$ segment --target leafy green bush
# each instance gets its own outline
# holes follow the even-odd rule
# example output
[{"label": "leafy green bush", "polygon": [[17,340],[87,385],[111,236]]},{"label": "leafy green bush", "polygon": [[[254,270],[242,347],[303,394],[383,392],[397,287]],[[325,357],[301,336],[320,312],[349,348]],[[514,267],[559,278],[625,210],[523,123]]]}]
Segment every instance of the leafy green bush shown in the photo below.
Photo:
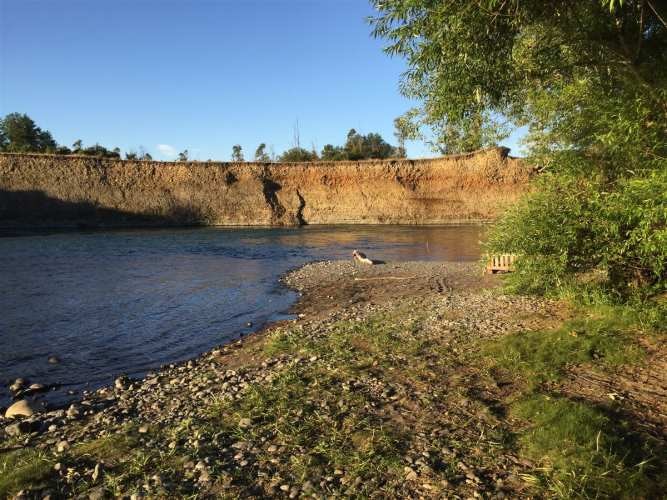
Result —
[{"label": "leafy green bush", "polygon": [[641,177],[616,179],[613,183],[596,177],[588,178],[566,174],[545,174],[538,182],[537,190],[511,209],[490,233],[486,249],[491,253],[514,253],[518,255],[515,273],[508,276],[507,283],[510,290],[523,293],[561,294],[570,287],[595,287],[616,298],[626,299],[632,295],[648,296],[662,292],[666,289],[667,261],[667,168],[655,170]]}]

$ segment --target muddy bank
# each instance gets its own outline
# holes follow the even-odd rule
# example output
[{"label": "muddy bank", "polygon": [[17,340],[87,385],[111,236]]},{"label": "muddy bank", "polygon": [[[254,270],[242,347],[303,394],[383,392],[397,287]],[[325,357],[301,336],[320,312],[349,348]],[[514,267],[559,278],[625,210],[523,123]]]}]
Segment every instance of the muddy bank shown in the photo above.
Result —
[{"label": "muddy bank", "polygon": [[140,380],[120,379],[65,410],[51,412],[18,422],[1,421],[5,431],[0,453],[0,494],[13,494],[23,489],[25,497],[58,496],[90,498],[119,497],[244,497],[327,498],[332,496],[390,498],[457,496],[491,498],[544,496],[549,484],[538,479],[544,466],[520,444],[527,423],[511,410],[514,401],[525,396],[525,382],[483,355],[488,347],[516,332],[551,331],[573,313],[561,303],[500,294],[497,276],[483,276],[476,264],[442,263],[388,263],[377,266],[362,266],[347,262],[325,262],[308,265],[288,275],[284,281],[302,293],[295,320],[282,322],[240,341],[216,349],[190,362],[169,366]]},{"label": "muddy bank", "polygon": [[505,148],[495,148],[468,154],[421,160],[396,159],[384,160],[299,163],[250,163],[126,161],[74,156],[0,154],[0,226],[11,227],[67,226],[98,227],[186,225],[251,225],[356,224],[435,224],[493,219],[527,190],[533,169],[520,160],[509,157]]}]

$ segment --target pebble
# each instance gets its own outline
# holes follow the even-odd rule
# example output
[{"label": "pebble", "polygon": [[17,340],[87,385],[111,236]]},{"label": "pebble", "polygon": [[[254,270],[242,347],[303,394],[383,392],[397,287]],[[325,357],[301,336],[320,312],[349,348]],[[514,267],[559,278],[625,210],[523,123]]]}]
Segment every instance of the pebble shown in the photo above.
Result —
[{"label": "pebble", "polygon": [[74,419],[79,417],[81,413],[79,406],[75,404],[71,404],[68,408],[66,412],[66,416],[70,418]]},{"label": "pebble", "polygon": [[405,466],[407,467],[404,467],[405,476],[406,480],[412,481],[417,480],[418,476],[418,475],[415,470],[410,467]]},{"label": "pebble", "polygon": [[25,400],[19,400],[13,404],[6,410],[5,414],[5,418],[13,418],[19,416],[24,416],[29,417],[35,414],[35,409],[29,401]]},{"label": "pebble", "polygon": [[26,384],[27,382],[25,379],[21,378],[17,378],[9,387],[10,391],[16,393],[22,390]]},{"label": "pebble", "polygon": [[58,453],[62,453],[71,447],[68,441],[64,440],[61,441],[56,444],[56,450]]},{"label": "pebble", "polygon": [[98,463],[99,464],[96,464],[93,472],[91,476],[93,483],[97,482],[97,481],[101,476],[103,469],[102,464]]}]

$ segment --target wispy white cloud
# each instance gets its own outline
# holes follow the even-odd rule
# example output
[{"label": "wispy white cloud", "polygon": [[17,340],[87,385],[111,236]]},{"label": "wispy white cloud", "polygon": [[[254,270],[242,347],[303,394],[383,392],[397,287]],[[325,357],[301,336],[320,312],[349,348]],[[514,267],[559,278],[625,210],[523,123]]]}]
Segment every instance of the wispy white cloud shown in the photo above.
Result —
[{"label": "wispy white cloud", "polygon": [[175,157],[177,153],[175,148],[173,146],[166,144],[157,144],[156,148],[162,155],[166,157],[171,158]]}]

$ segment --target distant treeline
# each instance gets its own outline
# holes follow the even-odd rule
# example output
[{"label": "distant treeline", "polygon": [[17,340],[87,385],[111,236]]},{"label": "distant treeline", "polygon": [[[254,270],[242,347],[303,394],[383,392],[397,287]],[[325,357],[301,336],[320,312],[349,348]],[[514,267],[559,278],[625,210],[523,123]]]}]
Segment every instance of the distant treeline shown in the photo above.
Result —
[{"label": "distant treeline", "polygon": [[[406,157],[406,152],[400,139],[401,145],[393,146],[385,141],[380,134],[372,133],[364,135],[352,128],[347,135],[345,144],[341,146],[326,144],[319,153],[314,146],[310,150],[300,146],[297,134],[295,142],[295,146],[278,155],[268,152],[266,144],[262,143],[257,147],[253,160],[259,162],[297,162],[323,160],[328,161],[379,159],[394,157]],[[0,119],[0,151],[5,152],[42,153],[68,155],[85,155],[106,158],[121,159],[121,150],[117,147],[110,149],[99,144],[84,147],[81,140],[77,140],[69,147],[57,143],[49,131],[41,129],[27,114],[11,113]],[[152,156],[141,147],[138,152],[130,151],[125,153],[125,160],[152,160]],[[231,160],[237,162],[245,161],[241,145],[233,145]],[[188,149],[177,154],[177,161],[186,161],[190,160]]]},{"label": "distant treeline", "polygon": [[[121,159],[121,152],[120,148],[109,149],[98,144],[84,148],[81,140],[74,141],[71,148],[57,143],[50,132],[42,129],[26,114],[10,113],[0,120],[0,151],[7,152],[40,153],[70,155],[69,154]],[[125,154],[126,159],[137,159],[152,160],[151,155],[142,150],[138,153],[131,151]]]}]

